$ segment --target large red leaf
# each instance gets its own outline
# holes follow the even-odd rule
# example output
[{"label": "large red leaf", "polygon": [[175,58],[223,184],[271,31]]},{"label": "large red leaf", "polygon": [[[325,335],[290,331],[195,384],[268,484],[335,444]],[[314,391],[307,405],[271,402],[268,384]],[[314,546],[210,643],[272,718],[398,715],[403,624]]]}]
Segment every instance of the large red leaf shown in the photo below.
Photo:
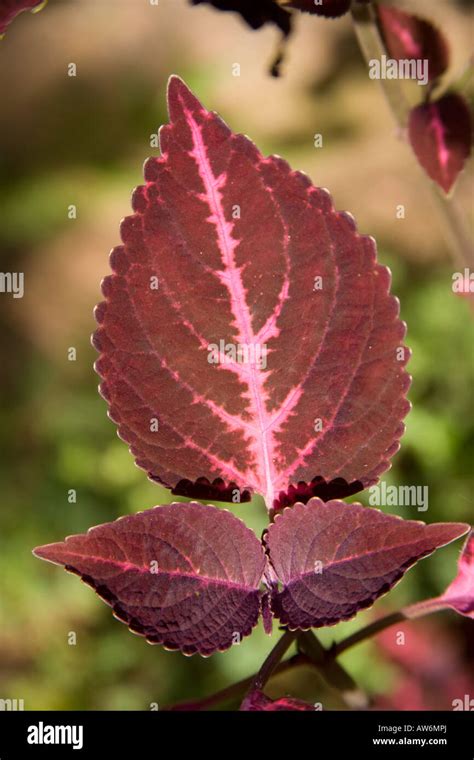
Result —
[{"label": "large red leaf", "polygon": [[383,5],[377,7],[377,12],[380,29],[390,57],[400,60],[428,60],[428,79],[433,80],[445,72],[449,64],[449,46],[441,31],[428,21],[393,7]]},{"label": "large red leaf", "polygon": [[206,656],[229,647],[251,632],[258,619],[261,593],[259,587],[265,564],[263,549],[256,537],[244,524],[228,511],[192,502],[162,506],[92,528],[85,534],[69,537],[64,542],[38,547],[34,552],[36,556],[64,566],[68,570],[81,576],[113,609],[116,617],[127,624],[132,631],[146,637],[150,643],[160,643],[170,650],[178,649],[188,655],[198,652]]},{"label": "large red leaf", "polygon": [[466,542],[460,557],[457,576],[448,587],[444,593],[439,599],[444,605],[453,609],[463,615],[474,619],[474,531],[471,531]]},{"label": "large red leaf", "polygon": [[0,36],[4,34],[9,25],[17,15],[26,10],[39,11],[46,4],[46,0],[0,0]]},{"label": "large red leaf", "polygon": [[470,154],[471,149],[472,129],[470,112],[467,104],[461,96],[456,94],[449,94],[436,101],[419,105],[411,110],[409,122],[409,136],[411,144],[420,164],[431,178],[447,193],[451,189]]},{"label": "large red leaf", "polygon": [[[380,596],[390,590],[412,565],[435,550],[466,533],[470,526],[457,523],[438,523],[429,525],[385,514],[378,510],[336,500],[325,503],[314,497],[306,505],[298,504],[278,515],[266,534],[265,541],[273,571],[268,577],[273,588],[272,610],[282,623],[292,629],[327,626],[352,617],[360,610],[368,607]],[[276,585],[281,583],[281,591]]]},{"label": "large red leaf", "polygon": [[[180,493],[180,483],[186,478],[186,494],[192,495],[191,481],[220,479],[265,495],[269,509],[275,495],[300,481],[345,479],[368,487],[388,467],[404,429],[401,421],[410,406],[404,397],[410,381],[404,369],[409,351],[400,346],[406,330],[398,315],[398,302],[389,294],[390,272],[377,264],[374,239],[358,234],[351,216],[335,211],[328,192],[312,186],[309,179],[275,156],[264,158],[246,136],[233,134],[216,114],[207,112],[178,77],[171,78],[168,95],[170,124],[160,129],[161,158],[150,158],[145,167],[146,183],[133,194],[134,214],[122,221],[122,244],[111,253],[112,274],[102,283],[105,300],[96,310],[99,327],[93,342],[101,354],[96,366],[104,381],[101,388],[121,437],[129,443],[138,463],[154,479]],[[225,349],[227,363],[209,363],[222,354],[209,352],[213,345]],[[237,347],[249,355],[230,356]]]}]

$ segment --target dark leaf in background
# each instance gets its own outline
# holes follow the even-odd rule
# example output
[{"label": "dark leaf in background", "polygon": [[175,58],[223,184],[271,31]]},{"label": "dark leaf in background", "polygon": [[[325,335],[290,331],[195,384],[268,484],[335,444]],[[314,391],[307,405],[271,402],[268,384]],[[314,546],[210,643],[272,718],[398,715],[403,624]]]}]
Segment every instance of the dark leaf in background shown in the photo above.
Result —
[{"label": "dark leaf in background", "polygon": [[277,4],[274,0],[191,0],[192,5],[197,5],[205,3],[211,5],[218,10],[227,11],[233,11],[239,13],[248,25],[253,29],[258,29],[267,23],[276,25],[282,32],[284,36],[288,36],[291,30],[291,15]]},{"label": "dark leaf in background", "polygon": [[251,632],[260,614],[261,594],[259,587],[265,564],[265,557],[260,543],[251,530],[228,511],[191,502],[161,506],[90,529],[86,534],[71,536],[61,543],[51,544],[34,549],[36,556],[63,566],[69,571],[77,574],[113,608],[114,615],[151,643],[159,643],[172,650],[178,649],[188,655],[196,653],[207,656],[218,650],[222,651],[237,643],[236,636],[243,637]]},{"label": "dark leaf in background", "polygon": [[471,152],[472,127],[469,109],[465,101],[459,94],[449,94],[436,101],[420,105],[412,109],[409,120],[409,136],[410,142],[419,162],[429,176],[433,180],[447,193],[451,189]]},{"label": "dark leaf in background", "polygon": [[378,20],[381,33],[390,57],[400,60],[411,59],[428,61],[428,77],[431,82],[445,72],[449,64],[449,46],[442,32],[434,26],[431,22],[390,6],[382,5],[377,5]]},{"label": "dark leaf in background", "polygon": [[4,34],[9,25],[17,15],[23,11],[30,10],[37,12],[45,5],[47,0],[0,0],[0,36]]},{"label": "dark leaf in background", "polygon": [[385,514],[378,510],[340,501],[323,502],[315,497],[305,505],[298,504],[276,516],[275,521],[269,528],[264,539],[275,576],[282,585],[282,590],[273,589],[272,610],[282,624],[294,629],[327,626],[351,618],[360,610],[371,606],[377,598],[389,591],[412,565],[438,548],[462,536],[470,529],[463,523],[436,523],[430,525]]},{"label": "dark leaf in background", "polygon": [[301,480],[308,483],[317,476],[328,482],[338,478],[370,486],[389,466],[389,460],[398,449],[409,404],[405,397],[410,381],[404,368],[410,353],[402,345],[405,332],[396,298],[389,295],[390,273],[377,263],[374,239],[358,234],[352,216],[335,211],[328,192],[313,186],[307,176],[293,170],[279,157],[264,158],[249,138],[234,134],[215,113],[208,113],[179,78],[173,77],[168,88],[170,124],[160,130],[161,157],[148,159],[145,170],[146,185],[135,189],[132,214],[121,223],[122,244],[111,253],[112,274],[103,281],[104,302],[97,307],[98,328],[93,341],[101,355],[95,367],[103,379],[101,390],[121,436],[129,444],[137,462],[154,479],[174,490],[181,481],[220,480],[264,496],[270,510],[275,496]]},{"label": "dark leaf in background", "polygon": [[266,24],[272,24],[282,31],[283,41],[278,48],[270,68],[271,75],[277,77],[280,75],[280,68],[284,58],[285,42],[291,33],[292,27],[292,18],[290,13],[275,2],[275,0],[261,0],[259,3],[254,0],[191,0],[192,5],[199,5],[203,3],[209,4],[219,10],[237,12],[252,29],[259,29]]},{"label": "dark leaf in background", "polygon": [[244,699],[240,708],[241,711],[315,711],[314,706],[301,700],[290,697],[284,697],[274,700],[268,697],[260,690],[254,689]]},{"label": "dark leaf in background", "polygon": [[343,15],[349,11],[351,4],[351,0],[279,0],[283,6],[321,16],[332,18],[338,17]]}]

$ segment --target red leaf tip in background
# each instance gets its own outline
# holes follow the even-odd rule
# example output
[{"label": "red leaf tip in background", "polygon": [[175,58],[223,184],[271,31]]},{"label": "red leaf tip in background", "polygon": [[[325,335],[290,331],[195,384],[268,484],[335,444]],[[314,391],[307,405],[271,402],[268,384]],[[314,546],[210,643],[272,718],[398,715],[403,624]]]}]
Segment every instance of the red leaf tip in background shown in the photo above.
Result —
[{"label": "red leaf tip in background", "polygon": [[360,610],[371,606],[377,598],[389,591],[417,561],[429,555],[436,549],[464,535],[470,529],[466,524],[438,523],[427,525],[419,521],[405,520],[359,504],[347,504],[342,501],[323,502],[314,497],[306,505],[298,504],[279,513],[263,538],[274,574],[282,586],[281,590],[273,589],[272,609],[275,616],[292,630],[326,626],[351,618]]},{"label": "red leaf tip in background", "polygon": [[7,28],[14,18],[23,11],[30,10],[35,13],[41,10],[46,4],[48,0],[0,0],[0,37],[3,36]]},{"label": "red leaf tip in background", "polygon": [[93,341],[100,354],[96,367],[103,380],[101,390],[113,419],[139,465],[153,478],[174,491],[183,479],[191,497],[193,482],[223,482],[220,493],[228,496],[230,483],[238,490],[263,494],[270,510],[276,493],[286,493],[291,483],[341,479],[367,487],[376,481],[398,449],[409,404],[405,397],[410,379],[404,368],[410,353],[402,346],[405,333],[397,300],[389,294],[390,272],[377,264],[374,239],[358,234],[351,215],[336,212],[328,192],[313,186],[306,175],[292,170],[280,157],[264,157],[246,136],[234,134],[217,114],[207,111],[179,78],[171,77],[168,93],[170,123],[160,129],[161,157],[147,160],[144,184],[133,193],[133,214],[121,223],[122,244],[113,250],[110,261],[113,274],[103,281],[104,301],[95,310],[99,326]]},{"label": "red leaf tip in background", "polygon": [[409,136],[410,142],[419,162],[431,179],[435,181],[446,193],[450,191],[470,154],[471,150],[472,126],[469,108],[463,97],[457,94],[447,94],[437,101],[422,104],[412,109],[409,121]]},{"label": "red leaf tip in background", "polygon": [[471,531],[467,539],[460,556],[457,576],[439,599],[445,604],[463,615],[474,619],[474,531]]},{"label": "red leaf tip in background", "polygon": [[400,60],[428,60],[428,80],[432,81],[444,73],[449,66],[449,46],[443,34],[431,22],[390,6],[382,5],[377,5],[377,13],[380,30],[390,57]]},{"label": "red leaf tip in background", "polygon": [[161,506],[90,529],[86,534],[71,536],[63,542],[42,546],[33,551],[37,557],[62,565],[69,571],[79,575],[105,601],[112,607],[116,617],[150,642],[162,644],[168,649],[177,649],[188,655],[199,653],[204,656],[227,649],[249,634],[257,622],[261,604],[260,584],[265,565],[263,547],[250,529],[228,511],[191,502]]},{"label": "red leaf tip in background", "polygon": [[240,708],[241,711],[314,711],[315,707],[309,703],[290,697],[284,697],[274,700],[265,695],[261,690],[254,689],[244,699]]}]

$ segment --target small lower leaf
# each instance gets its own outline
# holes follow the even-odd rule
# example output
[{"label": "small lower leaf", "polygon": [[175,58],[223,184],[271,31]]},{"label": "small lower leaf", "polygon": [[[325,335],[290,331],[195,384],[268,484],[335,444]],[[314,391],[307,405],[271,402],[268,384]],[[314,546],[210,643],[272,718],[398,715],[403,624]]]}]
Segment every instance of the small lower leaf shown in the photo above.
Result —
[{"label": "small lower leaf", "polygon": [[412,109],[409,120],[409,139],[418,160],[431,179],[435,181],[446,193],[450,191],[470,154],[472,133],[471,118],[469,108],[463,97],[456,94],[449,94],[436,101],[420,105]]},{"label": "small lower leaf", "polygon": [[116,617],[127,624],[132,631],[146,637],[150,643],[159,643],[172,650],[178,649],[188,656],[197,652],[207,657],[218,650],[223,651],[251,632],[259,617],[261,602],[259,587],[265,565],[265,559],[261,544],[253,533],[229,511],[192,502],[161,506],[90,529],[86,534],[71,536],[61,543],[51,544],[34,549],[35,556],[64,566],[66,570],[77,574],[113,608]]},{"label": "small lower leaf", "polygon": [[306,505],[297,504],[276,516],[264,539],[274,573],[282,585],[280,591],[273,582],[272,609],[275,616],[292,630],[332,625],[352,617],[360,610],[371,606],[375,600],[392,588],[412,565],[438,548],[462,536],[470,529],[463,523],[438,523],[430,525],[385,514],[378,510],[336,500],[325,503],[314,497]]},{"label": "small lower leaf", "polygon": [[382,5],[376,7],[377,20],[389,56],[399,61],[413,60],[426,62],[428,69],[427,73],[429,82],[435,80],[445,72],[449,65],[449,45],[443,33],[429,21],[394,7]]}]

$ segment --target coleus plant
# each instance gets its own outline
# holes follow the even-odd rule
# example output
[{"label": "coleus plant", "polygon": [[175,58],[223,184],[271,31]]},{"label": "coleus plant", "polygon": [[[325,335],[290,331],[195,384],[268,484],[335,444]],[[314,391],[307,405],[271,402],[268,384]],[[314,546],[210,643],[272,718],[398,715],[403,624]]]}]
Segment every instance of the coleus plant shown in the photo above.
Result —
[{"label": "coleus plant", "polygon": [[[248,501],[253,493],[264,497],[270,521],[261,540],[228,510],[194,501],[161,505],[36,549],[35,554],[81,576],[133,631],[171,650],[206,656],[228,649],[250,633],[261,615],[268,633],[275,618],[285,630],[282,643],[245,699],[242,709],[304,709],[297,700],[270,702],[263,692],[266,678],[295,637],[314,660],[315,645],[308,630],[348,620],[388,591],[414,563],[470,530],[464,523],[425,524],[342,501],[344,497],[377,482],[398,449],[408,404],[407,348],[397,300],[389,294],[390,272],[377,263],[374,239],[358,233],[352,216],[336,211],[327,191],[313,186],[308,177],[275,156],[264,157],[247,137],[233,133],[217,114],[207,111],[179,78],[171,77],[168,90],[169,124],[159,130],[161,156],[145,163],[145,184],[133,191],[133,212],[121,225],[122,244],[111,251],[112,274],[103,281],[104,300],[95,310],[99,326],[92,340],[100,355],[96,365],[111,417],[141,468],[177,495],[231,502]],[[472,567],[447,593],[443,603],[464,613],[473,607]]]}]

